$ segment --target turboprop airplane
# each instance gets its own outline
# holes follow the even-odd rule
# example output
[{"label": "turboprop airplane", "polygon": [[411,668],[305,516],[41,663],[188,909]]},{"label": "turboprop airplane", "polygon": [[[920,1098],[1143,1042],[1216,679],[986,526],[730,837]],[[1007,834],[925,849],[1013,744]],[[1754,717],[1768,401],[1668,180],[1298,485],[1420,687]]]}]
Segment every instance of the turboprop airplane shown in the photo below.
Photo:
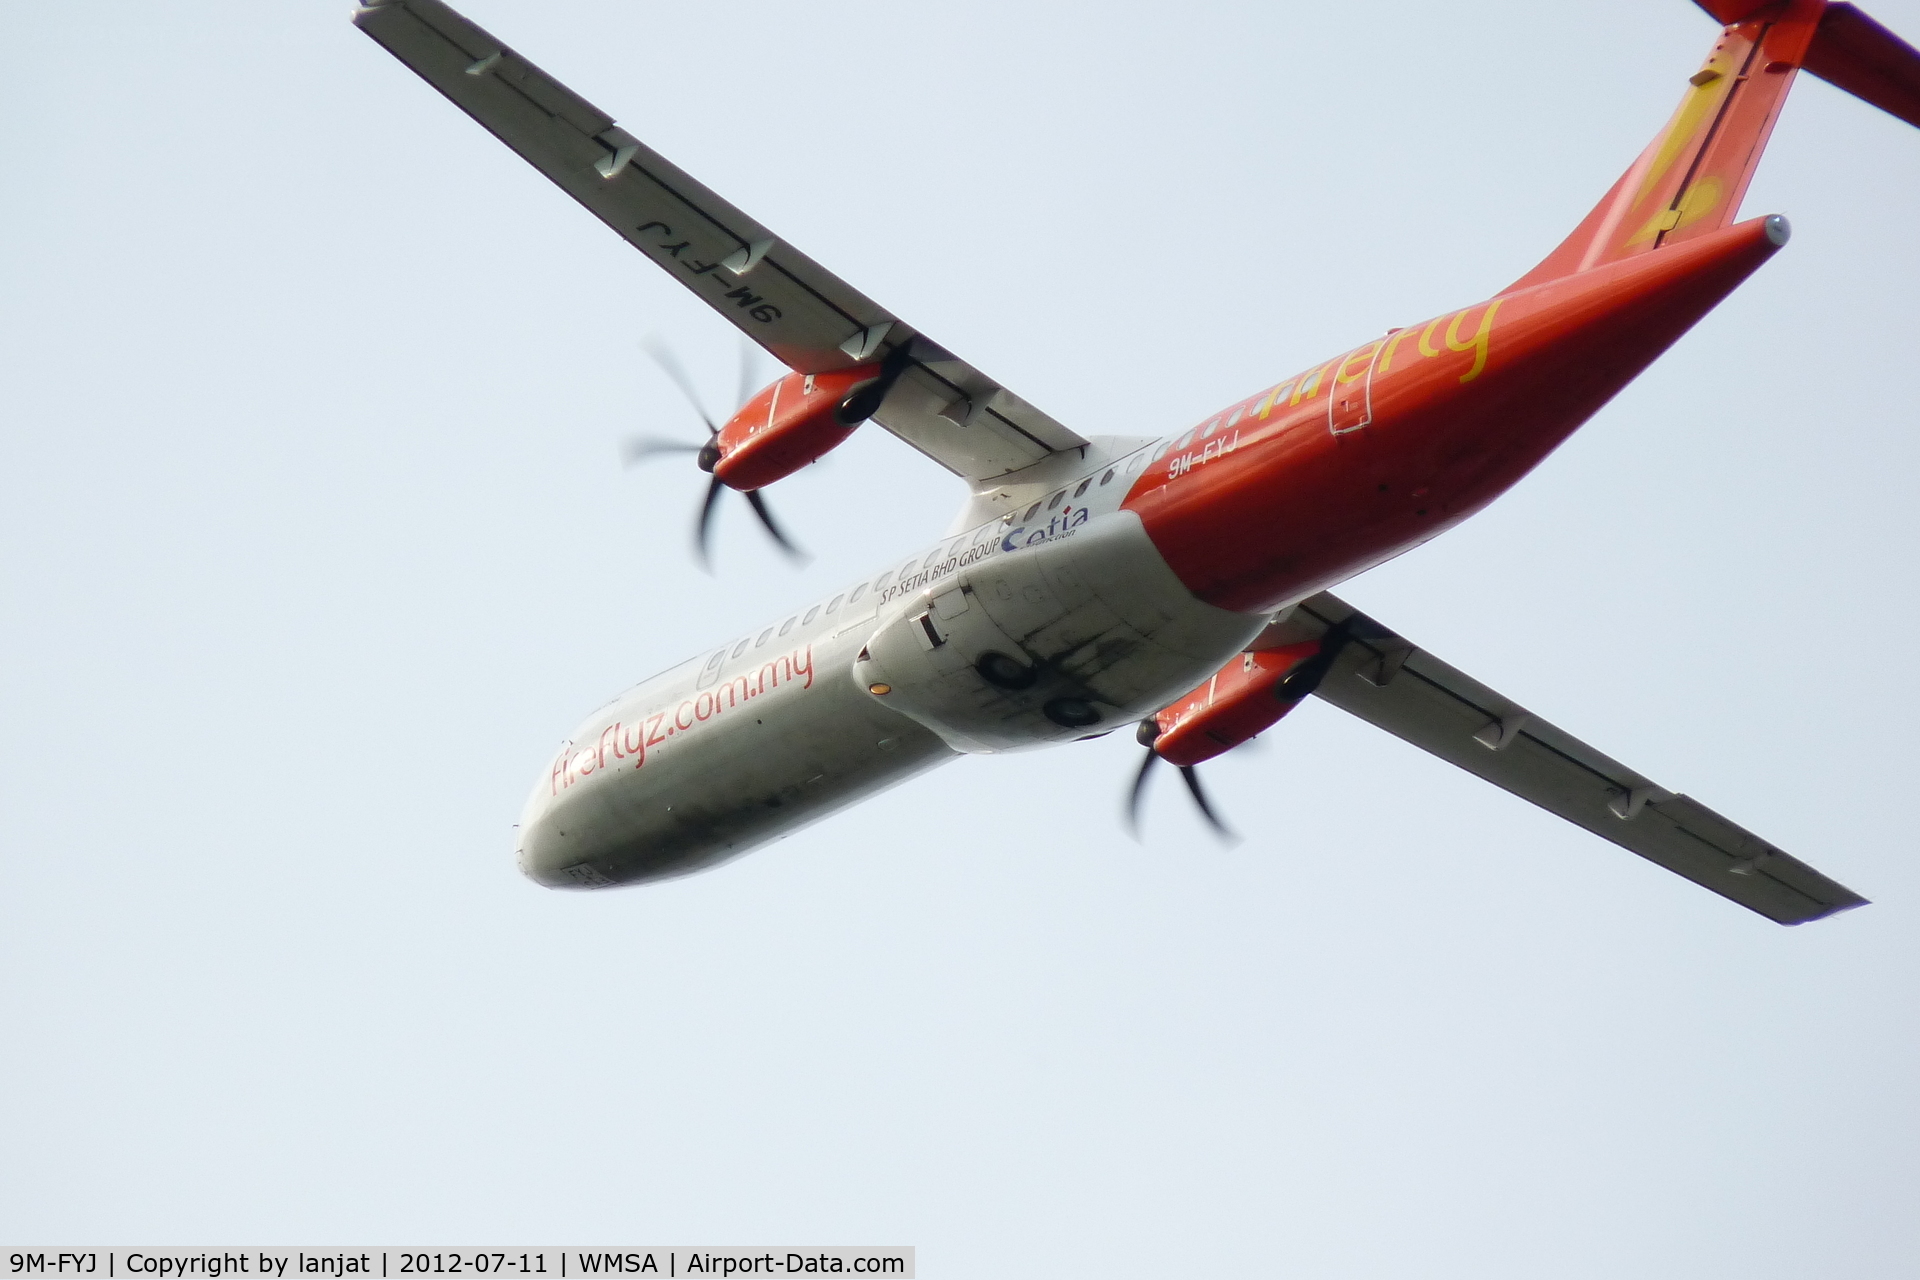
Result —
[{"label": "turboprop airplane", "polygon": [[1696,0],[1722,27],[1668,124],[1571,235],[1525,276],[1487,298],[1341,351],[1161,439],[1080,436],[793,249],[440,0],[372,0],[353,15],[357,25],[789,369],[689,451],[710,477],[699,530],[726,489],[742,492],[777,536],[760,493],[874,422],[968,482],[969,497],[941,540],[632,688],[583,722],[539,776],[517,832],[519,866],[542,885],[588,889],[681,876],[728,860],[961,754],[1028,750],[1135,725],[1145,752],[1133,798],[1158,759],[1177,765],[1211,820],[1194,767],[1271,727],[1313,694],[1770,919],[1792,925],[1863,904],[1863,898],[1717,814],[1607,757],[1331,596],[1329,588],[1437,536],[1517,482],[1788,241],[1785,218],[1734,219],[1778,114],[1802,68],[1920,127],[1920,54],[1851,4],[1814,0]]}]

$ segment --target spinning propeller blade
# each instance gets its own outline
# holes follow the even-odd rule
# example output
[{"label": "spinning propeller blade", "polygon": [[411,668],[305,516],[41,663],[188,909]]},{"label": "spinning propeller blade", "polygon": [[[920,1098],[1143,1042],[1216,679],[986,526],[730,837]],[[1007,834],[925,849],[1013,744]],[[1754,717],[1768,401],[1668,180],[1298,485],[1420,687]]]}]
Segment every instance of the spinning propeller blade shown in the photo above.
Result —
[{"label": "spinning propeller blade", "polygon": [[654,335],[649,335],[640,342],[643,349],[678,388],[708,430],[710,436],[717,435],[719,428],[705,409],[692,385],[691,381],[671,350]]},{"label": "spinning propeller blade", "polygon": [[1223,841],[1230,845],[1239,843],[1240,838],[1214,812],[1202,788],[1196,766],[1181,767],[1180,772],[1197,807],[1208,824]]},{"label": "spinning propeller blade", "polygon": [[[1317,651],[1290,671],[1274,690],[1274,697],[1288,704],[1300,702],[1317,689],[1352,636],[1356,620],[1349,619],[1329,628],[1320,639]],[[1161,732],[1157,718],[1151,717],[1140,722],[1136,735],[1137,740],[1147,752],[1134,778],[1125,807],[1125,819],[1128,832],[1139,840],[1139,814],[1149,773],[1160,757],[1154,746]],[[1240,837],[1229,828],[1214,810],[1202,787],[1196,766],[1189,765],[1180,767],[1180,773],[1197,808],[1217,836],[1230,845],[1239,843]],[[1251,738],[1234,749],[1242,749],[1259,739]]]},{"label": "spinning propeller blade", "polygon": [[[622,447],[624,464],[631,466],[662,454],[696,454],[696,465],[711,474],[720,456],[716,442],[720,429],[699,398],[691,380],[672,350],[651,334],[640,342],[644,351],[678,389],[708,431],[710,439],[703,445],[649,436],[631,438]],[[696,558],[703,569],[711,573],[710,538],[714,514],[725,485],[716,475],[710,480],[696,518],[693,541]],[[760,491],[751,491],[744,494],[759,523],[788,557],[802,563],[809,557],[780,529]],[[754,354],[752,345],[742,340],[736,411],[752,397],[754,390]]]},{"label": "spinning propeller blade", "polygon": [[789,557],[797,563],[804,563],[811,557],[790,540],[775,521],[760,491],[755,490],[744,493],[747,501],[767,532]]},{"label": "spinning propeller blade", "polygon": [[[1149,742],[1148,748],[1134,779],[1125,808],[1126,824],[1129,833],[1135,840],[1139,841],[1139,810],[1144,794],[1146,782],[1153,767],[1159,760],[1159,756],[1153,751]],[[1155,725],[1151,719],[1141,722],[1142,737],[1148,726]]]},{"label": "spinning propeller blade", "polygon": [[[1156,719],[1149,718],[1140,722],[1135,738],[1146,748],[1145,756],[1134,778],[1125,809],[1127,828],[1135,840],[1139,840],[1139,813],[1149,775],[1160,758],[1153,745],[1160,732]],[[1201,785],[1196,766],[1182,766],[1179,771],[1193,800],[1208,825],[1222,841],[1230,846],[1239,843],[1240,839],[1222,820],[1214,810]]]}]

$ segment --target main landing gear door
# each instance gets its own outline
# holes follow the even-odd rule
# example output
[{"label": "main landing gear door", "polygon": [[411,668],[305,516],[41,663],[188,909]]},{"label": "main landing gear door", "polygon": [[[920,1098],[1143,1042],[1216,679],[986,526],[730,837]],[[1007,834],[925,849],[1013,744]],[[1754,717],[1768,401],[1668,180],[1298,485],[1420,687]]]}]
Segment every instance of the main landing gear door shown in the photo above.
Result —
[{"label": "main landing gear door", "polygon": [[1332,434],[1341,435],[1367,427],[1372,421],[1372,384],[1375,370],[1385,339],[1383,338],[1350,353],[1335,366],[1329,387],[1329,426]]}]

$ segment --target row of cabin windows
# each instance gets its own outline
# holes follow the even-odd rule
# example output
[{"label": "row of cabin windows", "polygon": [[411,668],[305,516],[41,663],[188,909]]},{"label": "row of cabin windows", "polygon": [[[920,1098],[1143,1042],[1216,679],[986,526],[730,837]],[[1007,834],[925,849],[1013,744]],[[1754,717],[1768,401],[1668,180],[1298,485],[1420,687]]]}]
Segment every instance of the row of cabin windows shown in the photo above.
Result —
[{"label": "row of cabin windows", "polygon": [[[1051,511],[1056,510],[1068,496],[1068,491],[1062,488],[1044,503],[1046,510]],[[1072,490],[1072,497],[1077,498],[1083,496],[1094,483],[1093,477],[1088,477]],[[1019,519],[1022,523],[1032,520],[1042,509],[1042,502],[1035,502]],[[1116,477],[1116,468],[1109,468],[1100,478],[1098,482],[1101,486],[1107,485]],[[1011,524],[1015,522],[1016,517],[1010,514],[1002,519],[1001,524]]]},{"label": "row of cabin windows", "polygon": [[[845,604],[850,605],[862,597],[868,588],[868,584],[862,583],[848,592],[837,595],[824,606],[816,605],[806,611],[804,617],[798,614],[791,616],[777,627],[777,634],[784,637],[797,626],[811,625],[823,612],[829,616],[835,613]],[[757,637],[742,638],[733,648],[730,657],[738,659],[750,645],[757,648],[767,643],[776,633],[776,627],[770,626]],[[876,590],[893,574],[889,570],[873,583]]]},{"label": "row of cabin windows", "polygon": [[[910,559],[898,572],[903,579],[912,574],[916,568],[928,569],[942,560],[958,554],[965,546],[978,544],[996,536],[996,526],[988,524],[975,531],[970,537],[962,535],[951,543],[938,546],[922,561]],[[784,637],[797,626],[811,625],[822,613],[831,616],[844,604],[851,606],[868,590],[868,584],[861,583],[845,594],[837,595],[825,606],[815,605],[802,616],[797,614],[778,625],[777,633]],[[776,627],[770,626],[757,637],[742,638],[732,649],[730,657],[736,659],[742,656],[750,644],[757,648],[767,643],[776,633]],[[894,576],[895,571],[889,570],[882,573],[870,586],[878,593]],[[1048,510],[1056,509],[1067,496],[1067,490],[1061,489],[1046,504]],[[1079,498],[1094,484],[1093,478],[1089,477],[1073,490],[1073,497]],[[1115,478],[1116,470],[1110,467],[1098,480],[1103,487]],[[1030,521],[1042,507],[1037,501],[1021,519]],[[1000,524],[1011,524],[1015,518],[1009,514]]]}]

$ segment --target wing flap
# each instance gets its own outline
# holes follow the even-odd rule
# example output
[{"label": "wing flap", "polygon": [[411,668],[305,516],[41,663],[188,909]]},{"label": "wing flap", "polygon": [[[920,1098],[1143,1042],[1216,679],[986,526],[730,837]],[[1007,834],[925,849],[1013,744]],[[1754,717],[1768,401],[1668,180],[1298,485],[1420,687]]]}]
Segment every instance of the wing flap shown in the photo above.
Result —
[{"label": "wing flap", "polygon": [[1321,698],[1441,758],[1780,924],[1798,924],[1866,903],[1865,899],[1692,799],[1665,789],[1422,650],[1325,592],[1302,604],[1289,624],[1316,633],[1345,622],[1354,637],[1316,692]]},{"label": "wing flap", "polygon": [[915,363],[919,394],[891,394],[873,420],[958,474],[978,483],[1033,464],[1052,452],[1085,444],[1079,435],[1004,390],[887,312],[615,124],[614,120],[439,0],[380,0],[354,12],[357,26],[756,343],[797,372],[824,372],[879,358],[904,344]]}]

